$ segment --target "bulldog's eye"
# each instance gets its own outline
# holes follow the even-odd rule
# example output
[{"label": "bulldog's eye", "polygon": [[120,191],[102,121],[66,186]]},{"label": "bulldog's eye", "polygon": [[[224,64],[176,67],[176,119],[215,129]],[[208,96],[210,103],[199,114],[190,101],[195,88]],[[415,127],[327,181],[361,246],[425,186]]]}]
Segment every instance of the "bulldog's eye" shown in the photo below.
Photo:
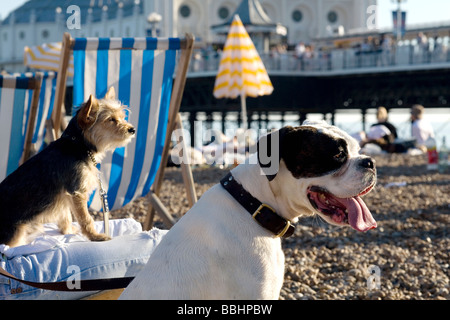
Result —
[{"label": "bulldog's eye", "polygon": [[109,122],[110,121],[113,123],[117,123],[117,120],[113,117],[109,118]]}]

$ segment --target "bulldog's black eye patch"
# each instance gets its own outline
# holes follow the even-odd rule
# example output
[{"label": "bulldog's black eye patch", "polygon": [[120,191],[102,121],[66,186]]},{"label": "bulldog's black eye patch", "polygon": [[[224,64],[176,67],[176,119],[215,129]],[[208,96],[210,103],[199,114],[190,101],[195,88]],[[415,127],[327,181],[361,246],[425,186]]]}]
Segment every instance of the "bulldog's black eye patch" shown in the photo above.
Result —
[{"label": "bulldog's black eye patch", "polygon": [[[262,169],[272,167],[274,161],[278,162],[283,159],[288,169],[294,177],[299,178],[318,177],[337,170],[348,160],[348,151],[347,142],[343,139],[334,137],[330,135],[323,133],[314,127],[305,126],[295,127],[285,127],[276,132],[279,139],[272,140],[271,136],[273,133],[261,138],[258,144],[258,160]],[[276,172],[265,173],[269,180],[276,178]],[[271,155],[268,162],[262,155]]]},{"label": "bulldog's black eye patch", "polygon": [[285,134],[282,141],[280,141],[280,156],[284,161],[289,171],[297,178],[304,178],[321,176],[336,170],[340,168],[348,159],[348,153],[347,142],[343,139],[333,137],[327,134],[322,133],[314,127],[298,127]]}]

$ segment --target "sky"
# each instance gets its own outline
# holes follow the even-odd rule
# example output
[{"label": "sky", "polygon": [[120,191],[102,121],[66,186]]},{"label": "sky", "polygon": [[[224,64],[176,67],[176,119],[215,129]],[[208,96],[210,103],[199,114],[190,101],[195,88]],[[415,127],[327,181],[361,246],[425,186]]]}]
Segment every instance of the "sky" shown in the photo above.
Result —
[{"label": "sky", "polygon": [[[407,11],[407,18],[406,25],[415,24],[420,24],[447,21],[450,25],[450,0],[402,0],[402,9]],[[378,0],[378,27],[383,28],[392,27],[392,11],[397,9],[397,0]],[[25,3],[28,0],[0,0],[0,17],[5,18],[11,11]]]},{"label": "sky", "polygon": [[[450,0],[403,0],[401,5],[402,11],[407,11],[406,23],[407,25],[416,24],[423,24],[437,22],[446,22],[450,24]],[[392,19],[392,11],[397,10],[398,5],[396,0],[378,0],[378,27],[380,28],[393,26]]]}]

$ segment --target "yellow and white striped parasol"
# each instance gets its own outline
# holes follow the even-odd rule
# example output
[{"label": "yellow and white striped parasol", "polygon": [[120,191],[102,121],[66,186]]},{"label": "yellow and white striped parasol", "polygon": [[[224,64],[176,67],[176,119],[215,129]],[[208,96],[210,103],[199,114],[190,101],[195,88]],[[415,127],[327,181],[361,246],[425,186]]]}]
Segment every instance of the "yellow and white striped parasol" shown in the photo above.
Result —
[{"label": "yellow and white striped parasol", "polygon": [[[54,43],[47,43],[37,46],[30,47],[26,46],[24,49],[24,64],[28,67],[41,70],[45,70],[58,71],[62,42],[56,42]],[[68,72],[68,76],[73,76],[73,57],[71,57],[69,63]]]},{"label": "yellow and white striped parasol", "polygon": [[255,97],[265,95],[269,95],[273,92],[273,87],[266,70],[260,57],[238,14],[235,15],[226,40],[215,82],[213,93],[216,98],[233,98],[241,97],[242,111],[242,120],[246,129],[247,124],[246,105],[245,100],[246,96]]}]

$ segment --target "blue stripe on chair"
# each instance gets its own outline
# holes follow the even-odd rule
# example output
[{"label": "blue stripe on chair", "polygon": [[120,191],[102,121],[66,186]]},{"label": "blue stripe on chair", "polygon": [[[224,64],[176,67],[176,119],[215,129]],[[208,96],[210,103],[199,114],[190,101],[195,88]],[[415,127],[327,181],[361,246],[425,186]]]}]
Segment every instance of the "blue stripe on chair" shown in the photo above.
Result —
[{"label": "blue stripe on chair", "polygon": [[22,136],[21,145],[23,146],[25,145],[25,141],[26,129],[28,127],[29,123],[29,118],[31,110],[31,106],[32,100],[33,90],[30,89],[25,91],[28,92],[28,101],[25,103],[24,108],[24,114],[26,110],[25,124],[26,125],[22,126],[22,130],[21,132]]},{"label": "blue stripe on chair", "polygon": [[136,140],[135,154],[132,172],[130,181],[127,192],[126,192],[123,205],[125,205],[133,200],[139,181],[144,161],[147,138],[147,134],[149,122],[151,94],[151,91],[153,79],[154,59],[154,51],[146,50],[143,51],[142,74],[141,87],[140,108],[139,119],[137,127]]},{"label": "blue stripe on chair", "polygon": [[131,84],[132,52],[129,50],[121,50],[120,54],[119,87],[118,98],[121,103],[129,107],[130,100]]},{"label": "blue stripe on chair", "polygon": [[[129,106],[130,102],[131,86],[131,72],[132,54],[131,50],[122,50],[120,53],[120,67],[118,99],[125,105]],[[109,183],[108,192],[108,197],[111,208],[114,206],[121,181],[125,154],[125,147],[115,149],[112,158],[112,163]],[[130,41],[124,39],[123,45],[126,46],[133,45]],[[133,44],[135,39],[131,39],[132,40]]]},{"label": "blue stripe on chair", "polygon": [[179,38],[169,38],[169,50],[179,50],[181,47],[181,43]]},{"label": "blue stripe on chair", "polygon": [[122,41],[122,47],[125,49],[133,49],[134,44],[135,40],[134,38],[123,38]]},{"label": "blue stripe on chair", "polygon": [[153,50],[157,49],[158,41],[158,39],[156,38],[146,38],[146,49],[149,50]]},{"label": "blue stripe on chair", "polygon": [[73,115],[76,111],[76,108],[82,104],[84,100],[84,87],[85,65],[85,50],[87,42],[86,39],[76,39],[74,46],[73,53],[74,65],[77,68],[74,68],[73,89]]},{"label": "blue stripe on chair", "polygon": [[110,48],[110,38],[99,38],[98,41],[98,49],[96,50],[109,50]]},{"label": "blue stripe on chair", "polygon": [[86,49],[87,42],[87,38],[76,38],[73,47],[73,51],[79,51],[77,50],[85,51]]},{"label": "blue stripe on chair", "polygon": [[[91,194],[88,200],[87,206],[88,206],[89,208],[92,203],[96,194],[97,190],[96,188]],[[98,162],[97,166],[96,166],[99,171],[101,170],[101,164],[99,163]],[[103,211],[102,209],[101,211]]]},{"label": "blue stripe on chair", "polygon": [[22,76],[20,76],[16,78],[16,88],[19,89],[28,89],[29,87],[29,83],[30,79],[28,77]]},{"label": "blue stripe on chair", "polygon": [[52,80],[52,90],[51,92],[50,103],[47,117],[47,121],[49,118],[50,120],[52,115],[54,104],[55,94],[56,92],[57,78],[56,74],[55,74]]},{"label": "blue stripe on chair", "polygon": [[[47,129],[44,122],[47,120],[51,119],[53,109],[55,94],[57,80],[56,73],[52,72],[45,72],[43,78],[39,100],[38,112],[37,117],[36,126],[33,138],[32,143],[36,144],[38,151],[41,151],[45,146],[44,140],[45,138]],[[48,86],[50,86],[50,97],[47,97]],[[43,126],[40,129],[40,125]]]},{"label": "blue stripe on chair", "polygon": [[176,52],[174,51],[166,51],[166,58],[165,63],[161,97],[160,110],[156,140],[155,151],[149,174],[146,182],[144,186],[142,196],[145,196],[150,190],[150,188],[153,183],[160,165],[167,165],[165,164],[160,164],[164,145],[169,112],[171,92],[172,92],[172,77],[175,68]]},{"label": "blue stripe on chair", "polygon": [[[37,119],[36,123],[38,124],[42,122],[44,110],[45,108],[45,100],[46,96],[45,95],[47,84],[47,82],[45,78],[42,80],[41,91],[39,98],[39,103],[38,108]],[[39,126],[37,125],[34,132],[32,140],[33,143],[36,143],[39,135]]]},{"label": "blue stripe on chair", "polygon": [[[26,90],[15,90],[14,97],[14,103],[12,119],[11,132],[16,133],[23,132],[24,107],[25,97]],[[23,137],[21,134],[11,134],[10,141],[9,160],[8,158],[7,170],[6,174],[8,175],[14,171],[18,167],[23,150],[23,145],[22,141]],[[23,78],[16,78],[20,80],[22,86],[24,83]]]},{"label": "blue stripe on chair", "polygon": [[95,95],[99,98],[103,98],[107,91],[107,81],[105,81],[105,77],[108,73],[108,51],[110,43],[110,38],[100,38],[99,41],[97,55],[97,63],[96,90]]},{"label": "blue stripe on chair", "polygon": [[[95,189],[90,196],[88,200],[87,207],[88,205],[88,209],[90,207],[93,201],[97,191],[97,189]],[[99,168],[99,165],[96,167]]]}]

